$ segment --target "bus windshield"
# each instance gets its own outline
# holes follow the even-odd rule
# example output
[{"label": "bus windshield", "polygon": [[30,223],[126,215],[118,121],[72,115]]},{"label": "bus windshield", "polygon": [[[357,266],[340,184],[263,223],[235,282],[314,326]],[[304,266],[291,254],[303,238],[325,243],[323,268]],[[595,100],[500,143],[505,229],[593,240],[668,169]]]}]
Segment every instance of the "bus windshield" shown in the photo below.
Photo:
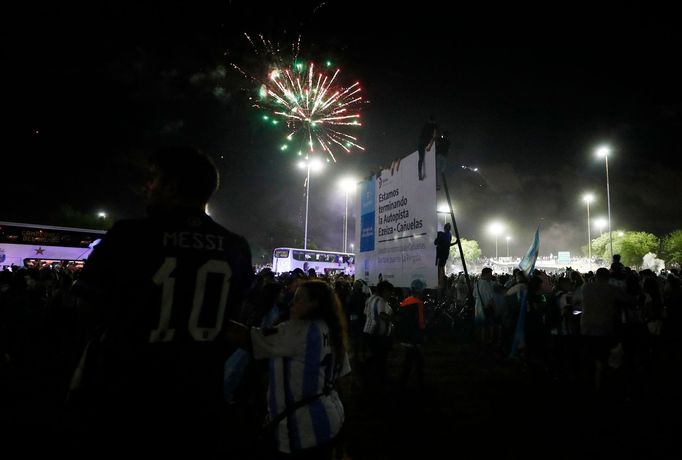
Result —
[{"label": "bus windshield", "polygon": [[0,267],[13,266],[25,266],[29,260],[34,263],[41,261],[82,261],[88,257],[92,249],[96,245],[106,232],[102,230],[87,229],[7,222],[0,222]]}]

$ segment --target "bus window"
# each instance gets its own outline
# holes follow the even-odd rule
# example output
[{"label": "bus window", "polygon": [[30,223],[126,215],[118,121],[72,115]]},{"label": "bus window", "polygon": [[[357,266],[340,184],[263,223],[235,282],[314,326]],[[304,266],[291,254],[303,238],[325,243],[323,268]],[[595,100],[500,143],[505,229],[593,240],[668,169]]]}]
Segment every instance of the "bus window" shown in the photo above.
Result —
[{"label": "bus window", "polygon": [[278,258],[288,258],[289,256],[289,250],[285,249],[279,249],[275,251],[275,257]]}]

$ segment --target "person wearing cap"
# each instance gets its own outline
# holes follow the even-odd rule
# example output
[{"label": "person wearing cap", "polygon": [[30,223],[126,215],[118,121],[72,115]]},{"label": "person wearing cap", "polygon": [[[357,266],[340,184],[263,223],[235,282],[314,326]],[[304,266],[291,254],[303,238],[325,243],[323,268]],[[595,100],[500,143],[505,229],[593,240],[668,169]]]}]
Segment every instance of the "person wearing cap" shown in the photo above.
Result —
[{"label": "person wearing cap", "polygon": [[424,361],[421,349],[425,327],[423,295],[426,285],[422,280],[416,279],[411,284],[410,295],[401,302],[398,311],[398,338],[402,347],[405,351],[401,374],[400,383],[403,388],[407,386],[413,367],[415,368],[417,384],[419,388],[423,387],[424,376],[423,365]]}]

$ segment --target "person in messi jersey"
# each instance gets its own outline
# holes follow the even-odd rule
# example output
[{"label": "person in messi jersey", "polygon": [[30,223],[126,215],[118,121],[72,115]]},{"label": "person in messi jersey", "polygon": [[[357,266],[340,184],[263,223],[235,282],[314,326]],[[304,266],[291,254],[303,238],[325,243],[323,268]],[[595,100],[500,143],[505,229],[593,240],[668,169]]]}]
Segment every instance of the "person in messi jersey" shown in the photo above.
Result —
[{"label": "person in messi jersey", "polygon": [[310,280],[302,283],[296,291],[290,311],[290,319],[271,328],[248,328],[236,322],[230,322],[227,335],[233,342],[251,350],[255,359],[269,359],[267,399],[270,435],[274,443],[275,456],[285,458],[331,459],[334,452],[334,443],[344,423],[344,409],[337,390],[336,380],[350,373],[348,354],[346,320],[340,301],[331,287],[323,281]]},{"label": "person in messi jersey", "polygon": [[209,157],[190,147],[176,147],[158,151],[150,157],[150,179],[147,185],[148,218],[117,222],[94,249],[84,268],[76,286],[84,314],[88,315],[92,337],[71,382],[71,395],[84,414],[89,438],[114,456],[135,446],[136,452],[154,455],[201,452],[208,459],[216,451],[221,430],[219,426],[223,387],[223,365],[230,352],[223,334],[228,319],[236,316],[252,278],[250,249],[245,239],[225,229],[205,213],[206,204],[218,185],[218,172]]}]

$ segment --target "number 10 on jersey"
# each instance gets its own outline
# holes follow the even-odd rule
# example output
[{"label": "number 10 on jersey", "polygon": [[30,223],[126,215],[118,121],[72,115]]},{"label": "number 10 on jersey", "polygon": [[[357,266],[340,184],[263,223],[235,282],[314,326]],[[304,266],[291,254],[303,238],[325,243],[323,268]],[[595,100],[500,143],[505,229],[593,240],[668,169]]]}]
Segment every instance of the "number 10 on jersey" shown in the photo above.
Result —
[{"label": "number 10 on jersey", "polygon": [[[218,260],[209,260],[197,269],[196,279],[191,312],[189,317],[188,330],[191,336],[198,341],[211,341],[217,336],[223,323],[224,315],[226,309],[232,272],[230,266],[226,261]],[[166,257],[164,262],[153,277],[153,282],[162,287],[162,294],[159,326],[150,332],[149,343],[172,341],[176,329],[169,329],[174,300],[175,278],[171,276],[177,265],[177,257]],[[216,323],[213,327],[199,327],[199,318],[204,301],[207,277],[210,273],[222,275],[222,281]]]}]

